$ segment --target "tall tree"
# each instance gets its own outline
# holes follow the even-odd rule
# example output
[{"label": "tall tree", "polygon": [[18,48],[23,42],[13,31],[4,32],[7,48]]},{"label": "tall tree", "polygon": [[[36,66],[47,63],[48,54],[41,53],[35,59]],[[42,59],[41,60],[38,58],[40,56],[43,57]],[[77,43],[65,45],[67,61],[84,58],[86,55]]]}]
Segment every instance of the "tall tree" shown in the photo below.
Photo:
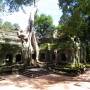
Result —
[{"label": "tall tree", "polygon": [[64,26],[63,28],[65,31],[66,32],[71,36],[75,36],[74,35],[78,37],[82,40],[84,41],[90,38],[87,38],[90,36],[89,33],[90,35],[89,30],[89,25],[90,19],[89,21],[90,13],[90,0],[57,0],[59,1],[59,5],[62,10],[63,14],[60,20],[60,24],[62,24],[63,22]]},{"label": "tall tree", "polygon": [[54,28],[53,21],[51,16],[47,16],[43,14],[41,15],[36,17],[35,22],[35,26],[38,34],[40,38],[46,37],[50,36],[51,33]]},{"label": "tall tree", "polygon": [[[73,39],[72,37],[72,39],[74,43],[74,46],[77,47],[76,50],[77,51],[79,51],[78,48],[80,46],[76,46],[80,44],[81,46],[83,42],[84,46],[83,44],[84,50],[86,46],[86,48],[87,48],[87,44],[89,40],[90,42],[90,29],[89,31],[90,27],[90,0],[58,0],[59,2],[59,6],[62,10],[63,14],[60,20],[60,24],[62,24],[65,26],[62,28],[65,32],[66,33],[70,36],[73,37],[75,36],[76,38]],[[80,57],[77,52],[75,52],[74,55],[76,56],[74,60],[76,62],[77,60],[77,62],[79,61],[80,63]],[[87,55],[85,52],[85,49],[84,51],[85,55]],[[86,58],[82,58],[85,60],[86,60]],[[78,38],[81,40],[76,39]],[[87,49],[86,50],[87,53]]]}]

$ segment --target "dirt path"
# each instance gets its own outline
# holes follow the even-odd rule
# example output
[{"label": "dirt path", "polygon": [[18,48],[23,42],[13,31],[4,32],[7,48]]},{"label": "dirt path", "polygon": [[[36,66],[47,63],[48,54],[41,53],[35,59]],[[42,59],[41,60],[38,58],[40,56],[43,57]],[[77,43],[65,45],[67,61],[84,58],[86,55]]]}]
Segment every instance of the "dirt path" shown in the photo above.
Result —
[{"label": "dirt path", "polygon": [[64,75],[51,74],[43,75],[38,77],[32,78],[21,75],[13,75],[3,76],[2,78],[6,79],[5,80],[1,80],[0,83],[0,90],[90,90],[90,70],[88,71],[86,71],[86,73],[76,77],[62,76]]}]

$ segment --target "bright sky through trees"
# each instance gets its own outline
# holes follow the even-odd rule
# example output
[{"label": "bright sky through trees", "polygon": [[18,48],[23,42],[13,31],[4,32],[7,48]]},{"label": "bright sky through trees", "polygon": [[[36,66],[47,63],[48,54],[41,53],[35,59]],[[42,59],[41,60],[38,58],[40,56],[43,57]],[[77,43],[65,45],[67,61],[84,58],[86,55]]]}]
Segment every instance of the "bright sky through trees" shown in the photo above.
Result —
[{"label": "bright sky through trees", "polygon": [[[61,15],[62,15],[61,10],[59,8],[58,4],[58,0],[40,0],[38,1],[40,2],[36,3],[38,10],[38,14],[42,14],[42,13],[47,15],[51,15],[54,21],[54,24],[57,25]],[[20,10],[19,12],[14,13],[11,15],[1,15],[0,17],[5,21],[9,21],[13,23],[17,23],[22,27],[20,28],[25,29],[27,26],[29,17],[30,7],[26,7],[24,8],[26,13],[22,13],[24,12]]]}]

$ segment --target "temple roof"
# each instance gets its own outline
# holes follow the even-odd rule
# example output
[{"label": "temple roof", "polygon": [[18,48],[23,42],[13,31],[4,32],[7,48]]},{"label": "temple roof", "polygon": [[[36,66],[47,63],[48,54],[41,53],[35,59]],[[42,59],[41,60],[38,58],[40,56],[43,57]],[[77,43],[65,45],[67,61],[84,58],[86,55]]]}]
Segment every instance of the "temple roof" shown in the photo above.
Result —
[{"label": "temple roof", "polygon": [[20,40],[17,36],[17,31],[1,31],[0,29],[0,43],[6,43],[13,44],[20,45]]}]

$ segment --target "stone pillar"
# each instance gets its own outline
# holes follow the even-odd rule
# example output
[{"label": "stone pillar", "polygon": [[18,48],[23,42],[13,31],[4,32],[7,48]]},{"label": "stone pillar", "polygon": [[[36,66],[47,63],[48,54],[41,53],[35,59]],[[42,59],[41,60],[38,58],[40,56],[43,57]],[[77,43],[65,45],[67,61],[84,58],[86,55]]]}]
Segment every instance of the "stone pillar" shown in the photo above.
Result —
[{"label": "stone pillar", "polygon": [[58,57],[57,53],[57,49],[54,50],[55,58],[55,64],[57,64],[58,63],[57,58]]}]

